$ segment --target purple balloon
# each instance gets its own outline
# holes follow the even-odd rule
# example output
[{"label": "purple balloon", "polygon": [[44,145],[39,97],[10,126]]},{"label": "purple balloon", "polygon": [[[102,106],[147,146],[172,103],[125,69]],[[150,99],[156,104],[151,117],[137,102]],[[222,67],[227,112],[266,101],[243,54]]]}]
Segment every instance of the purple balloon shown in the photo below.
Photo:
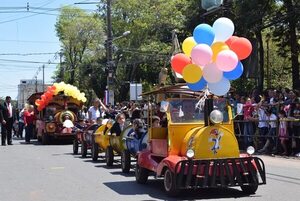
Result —
[{"label": "purple balloon", "polygon": [[224,72],[223,75],[223,76],[229,80],[234,80],[239,78],[243,73],[244,69],[243,64],[239,61],[237,65],[234,70],[228,72]]},{"label": "purple balloon", "polygon": [[192,84],[190,83],[187,84],[187,85],[189,88],[190,89],[193,91],[200,91],[205,88],[206,84],[207,86],[207,82],[203,77],[200,79],[201,80],[197,82]]}]

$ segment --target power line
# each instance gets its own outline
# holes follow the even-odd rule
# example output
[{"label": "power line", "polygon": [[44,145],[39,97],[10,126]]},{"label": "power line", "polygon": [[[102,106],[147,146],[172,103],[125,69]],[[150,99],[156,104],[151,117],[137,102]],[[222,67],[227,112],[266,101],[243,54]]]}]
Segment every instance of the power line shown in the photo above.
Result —
[{"label": "power line", "polygon": [[[48,15],[52,15],[57,16],[60,14],[54,14],[48,13],[54,11],[59,11],[62,9],[60,8],[42,8],[42,5],[41,7],[29,7],[29,5],[26,6],[28,7],[15,7],[15,9],[19,10],[20,9],[25,9],[27,10],[22,12],[30,13],[34,13],[34,14],[13,19],[4,21],[0,21],[0,24],[2,24],[10,22],[24,19],[38,15],[43,14]],[[34,10],[43,10],[48,12],[46,12],[42,12],[30,11],[30,8],[32,8]],[[0,7],[1,10],[1,8],[5,10],[5,8],[13,9],[14,7]],[[90,11],[95,11],[97,10],[87,9],[83,9],[81,10]],[[14,10],[12,13],[16,13]],[[19,13],[20,11],[16,12]],[[84,17],[86,16],[81,16]],[[7,11],[6,12],[7,14]]]},{"label": "power line", "polygon": [[[8,20],[0,22],[0,24],[2,24],[18,20],[27,18],[38,15],[39,14],[32,14],[34,15],[26,16],[22,17],[13,19],[12,20]],[[47,5],[48,5],[54,1],[56,0],[51,0],[49,1],[48,1],[42,5],[37,8],[41,8]],[[26,9],[28,10],[29,7],[29,3],[27,1],[27,4]]]},{"label": "power line", "polygon": [[54,55],[58,53],[56,52],[54,53],[0,53],[0,56],[23,56],[38,55]]},{"label": "power line", "polygon": [[52,62],[54,63],[48,61],[48,62],[33,61],[28,61],[20,60],[16,60],[4,59],[0,59],[0,61],[15,62],[27,63],[31,63],[46,64],[58,64],[60,63],[56,63]]},{"label": "power line", "polygon": [[9,40],[0,40],[0,42],[15,42],[30,43],[53,43],[57,44],[60,42],[48,41],[37,41],[23,40],[13,40],[7,39]]}]

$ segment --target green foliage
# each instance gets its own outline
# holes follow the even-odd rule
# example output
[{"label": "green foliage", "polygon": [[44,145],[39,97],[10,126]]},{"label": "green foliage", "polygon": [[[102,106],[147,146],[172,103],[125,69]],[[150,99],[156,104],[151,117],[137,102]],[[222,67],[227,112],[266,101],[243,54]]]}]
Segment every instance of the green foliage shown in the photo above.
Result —
[{"label": "green foliage", "polygon": [[[114,88],[116,101],[128,100],[129,83],[133,81],[142,82],[144,91],[152,89],[158,84],[158,76],[162,67],[169,68],[169,76],[167,80],[169,84],[174,80],[171,74],[170,59],[173,53],[171,31],[176,28],[180,44],[187,37],[191,35],[195,26],[201,23],[207,23],[212,24],[215,19],[222,16],[226,16],[232,19],[235,25],[235,35],[243,36],[258,41],[259,57],[259,66],[252,67],[260,70],[255,74],[259,76],[258,80],[243,78],[232,82],[232,86],[239,92],[251,91],[254,87],[268,87],[268,83],[272,87],[291,87],[295,80],[292,75],[299,66],[295,59],[291,59],[292,53],[291,44],[299,57],[299,35],[292,37],[290,22],[294,22],[298,34],[299,32],[299,8],[300,0],[234,0],[232,4],[228,4],[217,12],[207,15],[203,15],[206,11],[201,8],[199,0],[174,0],[170,1],[160,0],[119,0],[112,2],[113,59],[115,66]],[[107,78],[104,38],[104,22],[106,22],[106,0],[101,0],[98,16],[88,14],[78,8],[68,7],[63,8],[56,24],[57,34],[62,44],[63,54],[63,62],[56,72],[56,78],[61,78],[68,83],[75,84],[89,96],[95,95],[102,97],[106,86]],[[120,37],[125,31],[131,31],[130,36]],[[293,10],[288,6],[291,1],[294,6]],[[269,50],[267,46],[267,39],[269,43]]]},{"label": "green foliage", "polygon": [[100,90],[99,85],[95,86],[96,80],[103,77],[103,64],[102,66],[98,63],[104,56],[104,50],[103,46],[104,40],[103,22],[96,14],[89,14],[78,8],[68,6],[63,8],[55,26],[56,27],[57,35],[62,45],[62,51],[64,60],[61,66],[58,66],[58,69],[56,73],[56,78],[77,86],[82,90],[84,90],[86,94],[92,96],[94,92],[89,89],[95,89],[96,95]]},{"label": "green foliage", "polygon": [[118,57],[117,66],[116,86],[115,91],[117,91],[116,97],[126,97],[129,88],[129,84],[124,84],[124,81],[130,82],[135,81],[148,83],[149,86],[158,83],[158,75],[162,67],[167,66],[169,67],[169,61],[172,53],[171,50],[172,46],[171,35],[171,31],[175,29],[183,29],[185,20],[184,12],[188,1],[176,0],[171,1],[157,0],[130,0],[128,1],[121,0],[113,2],[112,11],[113,32],[115,36],[123,35],[122,33],[129,30],[131,34],[123,39],[116,40],[114,43],[118,50],[114,55],[123,55]]}]

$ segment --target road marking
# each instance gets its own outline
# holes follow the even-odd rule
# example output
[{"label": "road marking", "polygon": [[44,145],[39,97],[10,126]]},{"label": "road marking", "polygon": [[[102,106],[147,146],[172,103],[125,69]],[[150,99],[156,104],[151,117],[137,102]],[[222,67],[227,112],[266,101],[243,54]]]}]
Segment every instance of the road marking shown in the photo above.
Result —
[{"label": "road marking", "polygon": [[66,168],[64,167],[52,167],[49,169],[54,170],[62,170]]}]

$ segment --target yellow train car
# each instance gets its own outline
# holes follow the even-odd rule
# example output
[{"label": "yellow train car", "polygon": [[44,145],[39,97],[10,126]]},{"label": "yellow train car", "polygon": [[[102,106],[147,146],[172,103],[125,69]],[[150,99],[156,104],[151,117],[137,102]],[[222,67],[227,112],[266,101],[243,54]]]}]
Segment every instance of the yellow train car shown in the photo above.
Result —
[{"label": "yellow train car", "polygon": [[[201,92],[192,92],[183,85],[170,86],[144,94],[150,96],[161,94],[171,97],[161,102],[161,111],[165,112],[167,119],[167,127],[153,128],[151,124],[148,131],[149,135],[149,149],[138,152],[138,159],[135,173],[137,182],[142,184],[146,183],[151,172],[156,177],[164,177],[164,188],[167,194],[171,196],[177,195],[182,189],[186,189],[231,187],[240,186],[243,192],[250,194],[254,194],[260,184],[266,184],[265,167],[263,162],[260,158],[252,156],[254,152],[254,148],[250,146],[247,150],[248,153],[240,153],[238,143],[234,133],[233,119],[230,105],[227,102],[226,98],[212,96],[205,99]],[[150,119],[152,114],[150,110]]]}]

